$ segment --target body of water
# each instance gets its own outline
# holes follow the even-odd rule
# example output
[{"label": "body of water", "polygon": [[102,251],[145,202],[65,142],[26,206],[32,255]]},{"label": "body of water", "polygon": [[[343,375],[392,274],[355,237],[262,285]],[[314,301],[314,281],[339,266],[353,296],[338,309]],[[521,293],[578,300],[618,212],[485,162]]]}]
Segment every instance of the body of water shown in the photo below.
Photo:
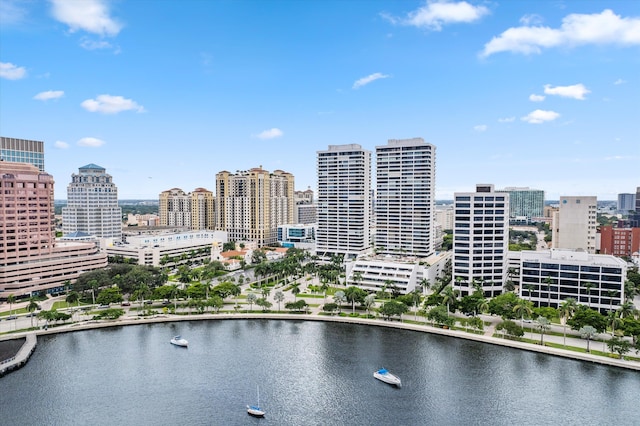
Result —
[{"label": "body of water", "polygon": [[[204,425],[604,425],[640,425],[640,373],[615,368],[426,333],[350,324],[276,320],[219,320],[140,325],[87,331],[41,337],[29,363],[23,368],[0,379],[0,425],[154,425],[177,424]],[[383,366],[402,378],[403,388],[397,389],[374,379],[372,373]],[[268,414],[264,419],[253,419],[246,414],[246,405],[256,403],[258,386],[261,404]],[[178,333],[189,341],[189,349],[172,346],[168,340]]]}]

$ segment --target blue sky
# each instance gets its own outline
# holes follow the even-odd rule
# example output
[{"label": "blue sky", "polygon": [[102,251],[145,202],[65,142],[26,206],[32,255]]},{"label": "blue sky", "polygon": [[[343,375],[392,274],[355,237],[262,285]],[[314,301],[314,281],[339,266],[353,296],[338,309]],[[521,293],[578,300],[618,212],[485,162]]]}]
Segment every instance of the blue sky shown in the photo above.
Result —
[{"label": "blue sky", "polygon": [[371,151],[391,139],[420,137],[437,146],[436,199],[450,199],[456,191],[472,191],[477,183],[493,183],[496,187],[525,186],[545,190],[548,200],[564,195],[595,195],[604,200],[640,187],[640,1],[401,1],[311,0],[201,1],[3,0],[0,4],[0,135],[45,141],[46,169],[56,180],[56,199],[64,199],[71,174],[90,162],[106,167],[119,189],[119,198],[157,198],[161,191],[178,186],[188,192],[198,187],[215,190],[215,173],[262,166],[269,171],[280,169],[295,174],[297,190],[316,187],[316,152],[334,144],[356,143]]}]

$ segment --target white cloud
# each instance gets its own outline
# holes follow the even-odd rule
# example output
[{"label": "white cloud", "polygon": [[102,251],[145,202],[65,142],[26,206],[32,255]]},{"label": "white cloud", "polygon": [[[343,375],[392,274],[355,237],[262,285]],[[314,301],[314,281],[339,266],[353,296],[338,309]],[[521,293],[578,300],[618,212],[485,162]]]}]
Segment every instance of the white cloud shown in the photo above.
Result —
[{"label": "white cloud", "polygon": [[24,20],[27,15],[27,10],[23,7],[24,3],[16,1],[8,0],[3,0],[0,4],[0,22],[3,26],[17,24],[21,24]]},{"label": "white cloud", "polygon": [[559,86],[553,87],[548,84],[544,86],[544,93],[549,95],[553,95],[581,100],[585,100],[584,96],[591,92],[583,84],[579,84],[568,86]]},{"label": "white cloud", "polygon": [[69,144],[65,142],[61,141],[57,141],[54,143],[54,147],[57,149],[67,149],[69,148]]},{"label": "white cloud", "polygon": [[108,42],[103,40],[97,41],[86,38],[83,38],[80,44],[81,47],[87,50],[109,49],[114,48],[112,44]]},{"label": "white cloud", "polygon": [[280,129],[276,128],[271,128],[273,129],[266,130],[254,136],[260,139],[272,139],[277,138],[283,136],[283,132]]},{"label": "white cloud", "polygon": [[534,25],[538,25],[542,24],[543,20],[543,19],[540,15],[534,14],[527,14],[520,18],[519,22],[524,25],[527,26]]},{"label": "white cloud", "polygon": [[20,79],[26,76],[26,69],[23,67],[19,67],[11,63],[0,62],[0,77],[11,80],[15,80]]},{"label": "white cloud", "polygon": [[552,121],[558,118],[560,115],[559,113],[552,111],[540,110],[538,109],[521,118],[521,120],[525,121],[532,124],[539,124],[548,121]]},{"label": "white cloud", "polygon": [[627,83],[628,82],[622,79],[617,79],[614,83],[614,85],[619,85]]},{"label": "white cloud", "polygon": [[560,46],[570,47],[588,44],[601,44],[634,45],[640,44],[640,18],[623,18],[607,9],[598,14],[571,14],[563,18],[561,27],[557,29],[539,26],[523,26],[510,28],[484,45],[484,49],[480,56],[486,57],[495,53],[507,51],[525,54],[540,53],[543,48],[550,48]]},{"label": "white cloud", "polygon": [[52,99],[57,99],[63,96],[64,95],[64,91],[49,91],[41,92],[37,94],[32,99],[46,101]]},{"label": "white cloud", "polygon": [[139,105],[134,101],[130,99],[126,99],[121,96],[113,96],[104,94],[97,96],[96,99],[88,99],[80,103],[82,107],[91,112],[98,112],[106,114],[115,114],[123,111],[134,110],[137,112],[143,112],[145,111],[143,106]]},{"label": "white cloud", "polygon": [[451,2],[447,0],[434,1],[428,0],[425,6],[421,7],[414,11],[408,13],[406,18],[398,18],[382,15],[392,23],[418,27],[434,31],[440,31],[444,25],[455,23],[468,23],[473,22],[490,13],[489,9],[483,6],[474,6],[465,1],[457,2]]},{"label": "white cloud", "polygon": [[485,132],[488,128],[488,126],[484,124],[480,125],[477,125],[473,127],[474,130],[478,132]]},{"label": "white cloud", "polygon": [[503,123],[507,123],[514,122],[516,118],[514,117],[507,117],[505,118],[500,118],[499,117],[498,122]]},{"label": "white cloud", "polygon": [[80,139],[77,143],[77,145],[85,147],[99,147],[105,144],[105,142],[99,139],[91,137],[87,137]]},{"label": "white cloud", "polygon": [[376,80],[390,77],[391,76],[379,73],[375,73],[368,76],[361,78],[354,82],[352,89],[358,89]]},{"label": "white cloud", "polygon": [[59,21],[69,26],[71,32],[75,32],[81,30],[103,36],[116,36],[122,28],[122,25],[111,17],[109,13],[108,2],[101,0],[83,0],[79,1],[59,0],[51,0],[53,17]]},{"label": "white cloud", "polygon": [[544,101],[545,97],[546,96],[540,95],[532,94],[529,96],[529,100],[533,102],[540,102]]}]

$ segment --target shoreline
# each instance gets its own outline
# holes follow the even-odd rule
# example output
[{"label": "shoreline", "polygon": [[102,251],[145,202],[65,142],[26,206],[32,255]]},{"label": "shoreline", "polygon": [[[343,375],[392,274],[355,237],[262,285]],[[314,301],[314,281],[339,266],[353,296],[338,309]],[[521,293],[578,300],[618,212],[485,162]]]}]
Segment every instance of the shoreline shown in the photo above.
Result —
[{"label": "shoreline", "polygon": [[147,318],[126,318],[115,320],[93,320],[50,328],[18,333],[9,336],[1,336],[0,340],[10,340],[27,337],[27,340],[12,362],[2,364],[2,372],[1,376],[25,365],[36,346],[38,336],[123,326],[186,321],[225,320],[244,320],[251,319],[317,321],[340,323],[346,323],[393,328],[459,338],[484,343],[577,360],[632,370],[640,371],[640,362],[630,361],[568,350],[482,335],[424,325],[374,319],[286,313],[281,314],[267,313],[208,313],[196,315],[165,315],[161,314]]}]

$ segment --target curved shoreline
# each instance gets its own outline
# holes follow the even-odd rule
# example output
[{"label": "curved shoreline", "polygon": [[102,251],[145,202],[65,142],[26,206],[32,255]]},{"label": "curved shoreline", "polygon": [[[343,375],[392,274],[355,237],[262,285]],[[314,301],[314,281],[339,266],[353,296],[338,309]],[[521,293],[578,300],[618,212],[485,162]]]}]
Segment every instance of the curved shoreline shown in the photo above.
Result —
[{"label": "curved shoreline", "polygon": [[224,313],[212,314],[206,314],[181,316],[177,315],[157,315],[149,318],[131,317],[115,320],[99,321],[93,320],[40,330],[21,333],[17,333],[6,340],[27,337],[27,341],[16,356],[10,369],[3,365],[3,370],[5,374],[24,365],[35,348],[37,340],[35,336],[131,325],[187,321],[218,320],[239,320],[256,319],[279,320],[318,321],[340,323],[346,323],[393,328],[440,335],[458,338],[545,354],[632,370],[640,371],[640,362],[627,361],[557,348],[475,334],[456,330],[443,329],[430,326],[374,319],[297,314],[251,313]]}]

